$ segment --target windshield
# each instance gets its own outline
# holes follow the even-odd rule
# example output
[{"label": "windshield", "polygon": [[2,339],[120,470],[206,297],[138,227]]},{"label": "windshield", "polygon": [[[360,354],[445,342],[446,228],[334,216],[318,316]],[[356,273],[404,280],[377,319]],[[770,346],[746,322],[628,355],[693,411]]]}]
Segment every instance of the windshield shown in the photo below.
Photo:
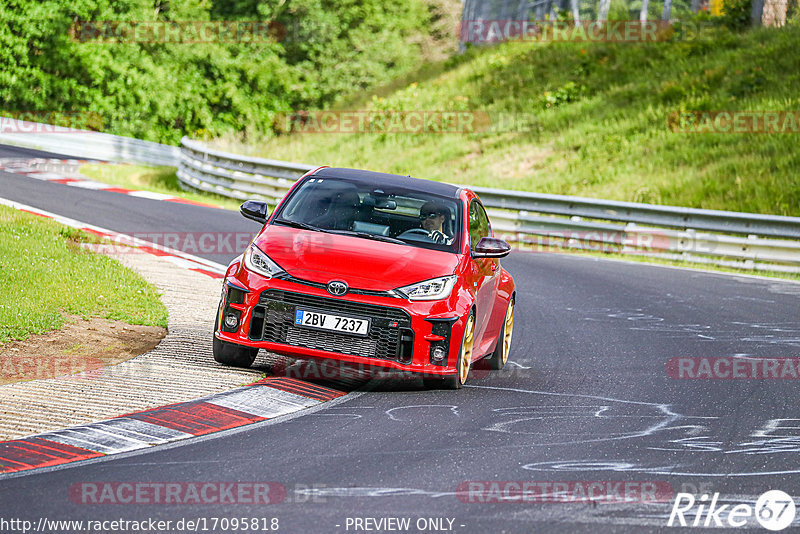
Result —
[{"label": "windshield", "polygon": [[291,225],[307,229],[352,235],[363,238],[394,242],[406,245],[455,252],[459,250],[461,221],[459,203],[452,199],[438,196],[422,191],[364,183],[338,178],[310,178],[299,185],[277,214],[273,223]]}]

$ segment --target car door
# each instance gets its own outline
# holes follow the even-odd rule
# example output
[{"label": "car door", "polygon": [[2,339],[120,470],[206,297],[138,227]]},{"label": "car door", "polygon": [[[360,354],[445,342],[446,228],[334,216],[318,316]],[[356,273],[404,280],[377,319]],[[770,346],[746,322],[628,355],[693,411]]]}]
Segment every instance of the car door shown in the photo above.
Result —
[{"label": "car door", "polygon": [[[476,298],[476,316],[474,350],[476,356],[482,356],[488,349],[484,339],[494,303],[497,283],[498,263],[496,259],[484,258],[471,258],[471,272]],[[491,236],[491,228],[486,211],[477,199],[473,199],[470,204],[470,226],[469,230],[470,238],[470,249],[474,250],[481,238]]]}]

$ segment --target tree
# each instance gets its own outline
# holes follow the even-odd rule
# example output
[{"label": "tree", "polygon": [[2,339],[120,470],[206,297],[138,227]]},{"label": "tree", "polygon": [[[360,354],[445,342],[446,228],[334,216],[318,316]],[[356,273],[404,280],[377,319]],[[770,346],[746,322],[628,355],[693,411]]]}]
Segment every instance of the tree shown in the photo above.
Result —
[{"label": "tree", "polygon": [[787,0],[764,0],[763,11],[761,21],[764,26],[773,27],[781,27],[785,25],[786,21],[786,16],[788,5]]},{"label": "tree", "polygon": [[598,21],[607,21],[608,14],[610,7],[610,0],[600,0],[600,6],[599,10]]}]

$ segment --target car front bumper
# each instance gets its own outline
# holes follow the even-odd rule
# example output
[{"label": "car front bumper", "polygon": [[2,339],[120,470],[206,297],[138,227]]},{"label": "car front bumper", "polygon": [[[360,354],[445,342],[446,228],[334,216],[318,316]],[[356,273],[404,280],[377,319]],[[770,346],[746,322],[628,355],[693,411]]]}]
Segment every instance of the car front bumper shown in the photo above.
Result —
[{"label": "car front bumper", "polygon": [[[457,372],[456,364],[469,308],[454,290],[449,298],[435,301],[412,301],[380,292],[349,293],[341,297],[333,297],[317,284],[298,283],[295,279],[265,278],[240,268],[236,274],[225,278],[218,316],[216,337],[222,341],[264,349],[269,352],[305,359],[333,360],[344,363],[348,369],[382,369],[429,375],[450,375]],[[371,320],[367,336],[358,336],[294,325],[296,309],[301,309]],[[226,326],[225,320],[228,315],[236,316],[236,326]]]}]

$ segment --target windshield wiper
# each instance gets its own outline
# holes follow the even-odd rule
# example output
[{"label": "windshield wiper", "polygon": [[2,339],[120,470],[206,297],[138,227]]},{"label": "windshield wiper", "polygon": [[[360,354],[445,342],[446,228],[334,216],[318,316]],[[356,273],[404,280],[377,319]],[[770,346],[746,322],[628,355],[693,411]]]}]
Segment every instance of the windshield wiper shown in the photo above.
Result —
[{"label": "windshield wiper", "polygon": [[365,232],[354,231],[348,230],[325,230],[331,233],[346,235],[387,242],[406,245],[406,242],[396,238],[380,235],[372,234]]},{"label": "windshield wiper", "polygon": [[324,229],[305,223],[297,221],[289,220],[281,218],[282,219],[276,219],[275,222],[284,225],[307,230],[313,231],[328,232],[328,230]]}]

